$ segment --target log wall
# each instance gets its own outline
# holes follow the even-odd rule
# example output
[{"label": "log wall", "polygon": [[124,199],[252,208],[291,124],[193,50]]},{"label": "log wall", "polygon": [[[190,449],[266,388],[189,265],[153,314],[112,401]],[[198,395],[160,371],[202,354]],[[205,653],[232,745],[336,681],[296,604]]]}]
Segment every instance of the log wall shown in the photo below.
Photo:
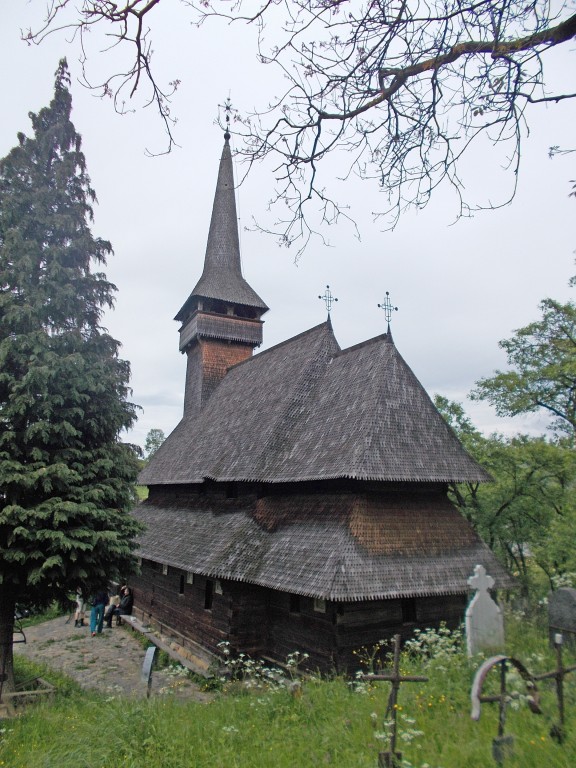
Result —
[{"label": "log wall", "polygon": [[[381,640],[391,640],[395,634],[400,634],[403,640],[409,639],[413,634],[415,629],[438,628],[443,621],[451,629],[457,628],[463,620],[467,601],[467,595],[452,595],[436,597],[417,597],[407,605],[400,599],[343,603],[338,606],[336,614],[336,642],[337,650],[336,654],[338,671],[343,673],[356,671],[359,667],[359,656],[357,652],[363,648],[370,650]],[[414,610],[413,620],[406,620],[406,614],[410,614]]]},{"label": "log wall", "polygon": [[325,614],[314,610],[314,599],[307,597],[299,596],[299,612],[291,610],[291,595],[270,590],[269,605],[269,633],[268,656],[281,663],[285,662],[288,655],[296,651],[308,653],[309,658],[306,666],[311,669],[329,672],[336,670],[335,649],[335,605],[327,601]]},{"label": "log wall", "polygon": [[[144,560],[141,567],[141,574],[133,580],[136,607],[148,621],[163,624],[188,637],[214,653],[218,652],[218,642],[229,641],[233,649],[246,652],[252,655],[261,655],[266,652],[268,639],[267,620],[268,590],[256,586],[221,580],[211,579],[195,574],[193,584],[187,583],[187,573],[180,569],[169,567],[167,575],[163,573],[161,565]],[[211,608],[206,607],[207,581],[211,581]]]},{"label": "log wall", "polygon": [[352,673],[359,668],[358,651],[363,648],[372,649],[378,641],[390,639],[398,632],[407,640],[416,628],[438,627],[443,620],[453,629],[463,620],[467,595],[416,598],[407,603],[399,599],[336,604],[326,600],[324,612],[315,610],[314,599],[302,596],[296,598],[285,593],[239,582],[212,580],[212,598],[210,607],[206,608],[207,577],[194,575],[194,584],[187,583],[185,571],[170,567],[165,575],[160,564],[144,560],[141,573],[133,582],[136,608],[150,621],[166,625],[217,654],[219,641],[228,641],[234,651],[241,651],[253,656],[265,656],[284,664],[287,656],[296,651],[309,654],[308,668],[325,672]]}]

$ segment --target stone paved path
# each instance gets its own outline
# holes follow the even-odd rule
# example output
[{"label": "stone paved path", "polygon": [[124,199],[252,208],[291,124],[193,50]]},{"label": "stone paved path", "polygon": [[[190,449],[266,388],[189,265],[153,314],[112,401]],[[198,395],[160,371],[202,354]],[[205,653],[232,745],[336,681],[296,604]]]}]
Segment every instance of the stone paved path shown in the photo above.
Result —
[{"label": "stone paved path", "polygon": [[[14,644],[14,651],[66,674],[78,682],[82,687],[116,695],[120,694],[139,697],[146,696],[146,685],[141,682],[141,672],[146,651],[135,632],[126,626],[103,630],[102,634],[92,637],[88,627],[75,628],[73,619],[67,621],[66,615],[25,629],[26,643]],[[174,676],[165,670],[154,670],[152,677],[152,695],[171,694],[179,698],[188,698],[203,701],[209,700],[210,695],[202,692],[197,685],[190,680]]]}]

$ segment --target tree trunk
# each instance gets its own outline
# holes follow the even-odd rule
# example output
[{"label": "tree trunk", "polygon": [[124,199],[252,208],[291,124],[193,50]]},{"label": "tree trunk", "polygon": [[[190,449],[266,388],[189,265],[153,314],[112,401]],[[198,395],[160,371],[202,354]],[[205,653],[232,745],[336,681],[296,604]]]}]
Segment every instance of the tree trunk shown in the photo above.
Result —
[{"label": "tree trunk", "polygon": [[0,589],[0,699],[3,691],[13,691],[15,687],[13,661],[13,636],[15,605],[15,596],[12,590],[2,586]]}]

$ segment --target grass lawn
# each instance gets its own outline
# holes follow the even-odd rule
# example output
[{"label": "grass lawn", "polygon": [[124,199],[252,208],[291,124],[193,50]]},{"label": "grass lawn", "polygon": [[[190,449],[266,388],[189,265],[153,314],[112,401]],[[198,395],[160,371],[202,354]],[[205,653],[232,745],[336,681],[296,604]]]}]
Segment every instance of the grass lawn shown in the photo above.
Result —
[{"label": "grass lawn", "polygon": [[[210,703],[182,702],[168,696],[145,700],[133,700],[83,693],[64,679],[55,677],[59,690],[55,701],[30,707],[21,718],[3,723],[0,742],[0,768],[242,768],[308,768],[331,765],[341,768],[377,767],[378,753],[387,750],[385,712],[390,683],[365,683],[338,678],[330,680],[306,679],[295,693],[286,687],[269,691],[260,678],[250,680],[250,688],[240,682],[226,683]],[[403,752],[403,765],[424,768],[484,768],[493,764],[492,741],[497,732],[497,706],[484,703],[479,722],[470,719],[470,685],[481,659],[468,660],[453,634],[416,644],[411,653],[402,654],[402,672],[429,676],[429,683],[405,683],[398,698],[399,749]],[[567,737],[561,746],[549,737],[550,728],[558,717],[553,682],[540,683],[543,715],[533,715],[522,698],[526,690],[520,678],[509,682],[520,693],[507,710],[506,734],[514,734],[514,756],[504,762],[508,768],[573,768],[576,764],[576,672],[566,679]],[[546,636],[520,615],[507,618],[507,654],[519,657],[534,674],[554,669],[554,655],[547,645]],[[499,687],[496,672],[488,680],[494,692]],[[574,654],[566,653],[566,664],[574,664]]]}]

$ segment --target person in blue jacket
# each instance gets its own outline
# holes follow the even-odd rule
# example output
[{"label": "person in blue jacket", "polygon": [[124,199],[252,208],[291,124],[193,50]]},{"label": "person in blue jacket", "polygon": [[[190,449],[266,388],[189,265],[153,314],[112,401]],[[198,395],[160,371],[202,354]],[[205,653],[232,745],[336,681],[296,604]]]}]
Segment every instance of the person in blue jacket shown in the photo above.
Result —
[{"label": "person in blue jacket", "polygon": [[91,603],[92,605],[90,619],[90,630],[93,638],[98,633],[102,633],[104,614],[105,609],[108,602],[108,595],[106,590],[103,589],[96,592]]}]

